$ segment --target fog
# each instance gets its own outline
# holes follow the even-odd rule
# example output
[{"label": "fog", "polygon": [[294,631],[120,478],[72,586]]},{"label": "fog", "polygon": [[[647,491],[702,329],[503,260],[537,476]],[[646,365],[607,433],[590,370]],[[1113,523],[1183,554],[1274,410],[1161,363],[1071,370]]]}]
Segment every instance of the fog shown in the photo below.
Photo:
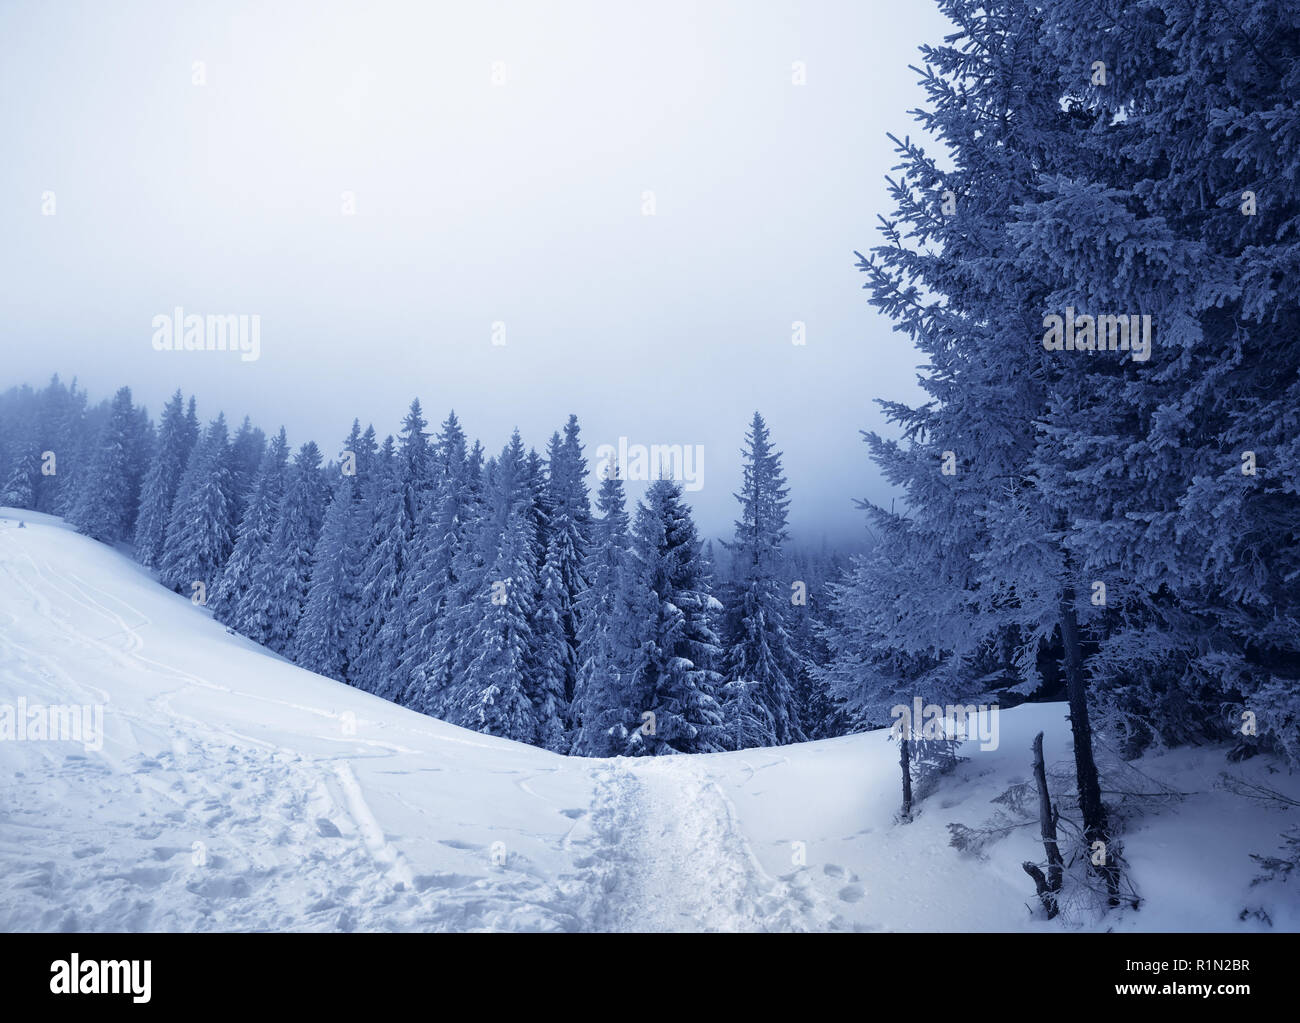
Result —
[{"label": "fog", "polygon": [[[877,215],[890,210],[883,178],[895,160],[885,132],[911,133],[919,43],[940,41],[948,28],[928,4],[843,2],[547,3],[332,4],[10,3],[0,9],[0,129],[5,157],[0,163],[0,387],[75,375],[96,401],[126,383],[154,413],[175,387],[197,395],[204,420],[221,411],[336,452],[354,417],[392,433],[415,395],[435,425],[453,406],[469,432],[495,453],[515,426],[538,451],[574,411],[590,457],[599,445],[699,445],[701,485],[688,494],[706,534],[727,535],[735,513],[742,438],[754,409],[762,410],[785,457],[796,540],[850,542],[866,532],[854,498],[888,499],[859,431],[885,428],[872,398],[914,399],[917,355],[868,304],[853,252],[877,244]],[[185,313],[258,316],[259,354],[155,349],[153,320],[180,307]]]}]

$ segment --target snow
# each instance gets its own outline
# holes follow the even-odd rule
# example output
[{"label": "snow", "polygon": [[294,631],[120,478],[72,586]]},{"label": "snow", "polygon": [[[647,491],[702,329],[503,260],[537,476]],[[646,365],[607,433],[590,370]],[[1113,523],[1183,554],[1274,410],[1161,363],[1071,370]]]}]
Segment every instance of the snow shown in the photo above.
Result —
[{"label": "snow", "polygon": [[[1041,728],[1051,763],[1069,758],[1069,730],[1063,705],[1025,705],[1003,713],[997,750],[963,749],[969,757],[920,804],[914,821],[898,825],[897,749],[883,732],[742,753],[603,760],[566,757],[457,728],[301,669],[226,630],[187,598],[167,592],[128,558],[39,514],[0,508],[0,704],[103,704],[105,737],[101,750],[74,742],[0,740],[0,930],[1022,930],[1097,926],[1092,920],[1046,922],[1031,915],[1032,886],[1019,863],[1041,857],[1033,827],[1018,829],[977,858],[949,846],[947,823],[979,824],[995,811],[992,799],[1029,777],[1029,743]],[[1124,844],[1143,907],[1112,914],[1103,926],[1127,930],[1265,929],[1242,909],[1265,906],[1275,929],[1300,929],[1295,894],[1249,883],[1256,872],[1249,853],[1273,854],[1288,818],[1214,786],[1223,770],[1300,797],[1300,783],[1264,758],[1229,766],[1221,749],[1183,749],[1141,761],[1141,770],[1189,795],[1134,822]]]}]

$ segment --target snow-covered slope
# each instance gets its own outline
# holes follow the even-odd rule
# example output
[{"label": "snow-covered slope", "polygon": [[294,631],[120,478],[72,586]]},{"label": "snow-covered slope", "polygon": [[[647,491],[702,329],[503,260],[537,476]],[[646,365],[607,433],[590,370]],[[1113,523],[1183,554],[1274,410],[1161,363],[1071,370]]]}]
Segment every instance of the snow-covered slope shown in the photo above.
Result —
[{"label": "snow-covered slope", "polygon": [[[670,929],[1060,929],[1030,917],[1031,886],[1019,863],[1042,856],[1031,827],[1019,827],[976,859],[949,846],[947,823],[979,824],[999,807],[990,801],[1028,776],[1029,742],[1042,729],[1051,761],[1068,760],[1069,733],[1062,705],[1024,707],[1002,714],[999,749],[977,750],[923,802],[913,823],[897,826],[897,751],[882,732],[783,748],[711,756],[605,761],[567,758],[448,726],[298,668],[227,631],[187,599],[167,592],[128,559],[42,515],[0,509],[0,706],[103,706],[103,743],[0,740],[0,930]],[[1228,929],[1266,926],[1242,909],[1265,906],[1275,928],[1297,930],[1296,902],[1277,889],[1251,888],[1251,852],[1272,853],[1287,817],[1213,787],[1223,751],[1196,749],[1148,759],[1141,770],[1190,795],[1134,823],[1125,847],[1144,906],[1106,920],[1120,929]],[[1297,780],[1258,760],[1229,769],[1300,797]]]}]

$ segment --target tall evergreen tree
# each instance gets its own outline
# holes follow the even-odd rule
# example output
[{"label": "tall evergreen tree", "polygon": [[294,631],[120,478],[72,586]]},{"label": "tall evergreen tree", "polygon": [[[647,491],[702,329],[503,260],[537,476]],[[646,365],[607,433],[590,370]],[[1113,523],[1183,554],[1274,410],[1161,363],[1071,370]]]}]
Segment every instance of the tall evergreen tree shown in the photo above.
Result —
[{"label": "tall evergreen tree", "polygon": [[215,617],[243,634],[260,641],[266,637],[267,623],[259,608],[247,604],[247,596],[252,585],[255,570],[262,561],[274,529],[283,495],[289,455],[286,431],[282,426],[265,453],[238,529],[236,542],[217,586],[208,600]]},{"label": "tall evergreen tree", "polygon": [[532,744],[549,736],[539,736],[538,710],[529,692],[529,653],[532,640],[530,622],[533,587],[534,540],[526,509],[521,506],[509,512],[496,556],[489,569],[490,585],[479,595],[477,620],[466,638],[467,661],[454,708],[456,722],[479,731]]},{"label": "tall evergreen tree", "polygon": [[0,504],[31,509],[35,509],[40,478],[40,460],[41,396],[29,385],[9,389],[0,398],[0,454]]},{"label": "tall evergreen tree", "polygon": [[271,535],[254,570],[244,602],[251,612],[250,619],[263,624],[262,634],[252,637],[285,656],[292,654],[297,629],[307,597],[312,565],[312,553],[318,539],[329,498],[329,490],[321,471],[321,455],[316,443],[309,441],[301,446],[288,471],[284,491]]},{"label": "tall evergreen tree", "polygon": [[393,437],[387,436],[377,456],[370,499],[371,523],[361,562],[360,587],[355,648],[350,659],[354,685],[371,692],[387,692],[399,652],[387,650],[380,637],[394,634],[394,627],[385,628],[389,620],[400,614],[401,584],[406,541],[403,511],[405,506],[400,464]]},{"label": "tall evergreen tree", "polygon": [[531,688],[536,704],[537,744],[557,752],[567,747],[565,723],[568,716],[568,700],[565,681],[574,673],[575,652],[566,632],[566,616],[572,618],[572,597],[563,580],[564,542],[553,532],[546,544],[541,570],[537,576],[531,624],[532,640],[528,664]]},{"label": "tall evergreen tree", "polygon": [[230,447],[224,415],[219,414],[191,453],[186,470],[179,483],[158,568],[160,582],[179,592],[190,593],[194,583],[201,583],[208,592],[216,586],[233,546],[233,528],[230,517],[231,505]]},{"label": "tall evergreen tree", "polygon": [[[885,241],[862,260],[872,300],[928,359],[921,383],[932,400],[915,408],[884,402],[887,418],[901,428],[902,442],[867,436],[884,476],[907,495],[905,510],[868,509],[888,555],[858,562],[857,592],[843,598],[840,617],[887,658],[933,659],[938,665],[913,685],[925,684],[927,702],[970,685],[970,666],[991,645],[1013,635],[1023,692],[1041,686],[1040,655],[1049,650],[1070,698],[1080,805],[1089,842],[1111,839],[1100,792],[1088,714],[1086,652],[1079,642],[1079,564],[1062,540],[1069,516],[1034,479],[1040,423],[1066,368],[1059,355],[1038,345],[1042,315],[1061,296],[1050,276],[1020,264],[1019,209],[1053,193],[1057,178],[1075,173],[1093,120],[1058,91],[1059,61],[1043,43],[1043,7],[1020,0],[978,6],[965,0],[942,0],[940,7],[961,29],[942,46],[923,48],[928,105],[917,116],[926,129],[949,145],[954,170],[945,170],[910,138],[895,142],[905,176],[889,185],[898,210],[881,228]],[[1114,899],[1117,889],[1116,857],[1101,871]]]},{"label": "tall evergreen tree", "polygon": [[738,684],[730,690],[746,707],[738,709],[734,734],[755,745],[777,745],[803,740],[794,686],[801,664],[789,638],[787,619],[789,584],[782,576],[784,544],[787,538],[788,487],[781,468],[781,453],[773,448],[765,420],[755,411],[746,439],[741,491],[735,495],[742,509],[730,547],[739,577],[737,606],[727,654],[727,680]]},{"label": "tall evergreen tree", "polygon": [[408,620],[413,610],[410,602],[409,581],[421,544],[433,486],[434,454],[424,427],[428,426],[417,398],[411,404],[402,425],[396,461],[398,500],[385,510],[391,515],[384,551],[392,578],[383,584],[391,591],[385,599],[382,623],[373,638],[373,648],[365,654],[371,692],[397,702],[407,692],[409,681],[402,659],[408,636]]},{"label": "tall evergreen tree", "polygon": [[453,410],[443,423],[434,443],[434,478],[429,501],[430,514],[417,537],[418,553],[408,575],[405,598],[409,611],[402,661],[407,688],[402,703],[430,714],[437,705],[442,684],[435,669],[439,627],[452,605],[457,588],[456,565],[473,520],[466,436]]},{"label": "tall evergreen tree", "polygon": [[717,700],[721,677],[715,666],[722,660],[713,620],[721,605],[706,591],[701,542],[678,483],[662,479],[651,484],[638,508],[634,530],[634,549],[637,562],[632,599],[649,603],[637,641],[630,689],[636,715],[653,714],[653,729],[643,726],[632,736],[638,751],[652,754],[707,752],[723,749],[722,717]]},{"label": "tall evergreen tree", "polygon": [[41,484],[38,490],[38,510],[62,516],[69,515],[76,498],[76,484],[89,444],[87,421],[87,394],[77,388],[76,379],[68,386],[63,385],[56,373],[43,395],[42,422],[42,438],[53,458],[48,463],[52,470],[47,476],[42,466]]},{"label": "tall evergreen tree", "polygon": [[340,474],[314,550],[306,601],[295,639],[295,661],[307,669],[341,680],[347,677],[349,644],[355,622],[358,548],[355,532],[359,520],[354,499],[354,478]]},{"label": "tall evergreen tree", "polygon": [[[1200,738],[1236,739],[1240,754],[1265,745],[1300,763],[1300,548],[1300,446],[1294,426],[1300,402],[1300,294],[1292,284],[1300,257],[1300,153],[1286,141],[1300,136],[1300,113],[1293,102],[1300,77],[1300,10],[1295,4],[1256,0],[1230,6],[1166,0],[1104,13],[1076,0],[1063,0],[1044,11],[1043,43],[1059,67],[1057,89],[1089,124],[1072,171],[1043,182],[1010,230],[1020,250],[1020,270],[1043,278],[1047,309],[1067,304],[1088,315],[1150,316],[1154,336],[1145,360],[1106,350],[1050,353],[1062,366],[1046,413],[1033,469],[1037,485],[1061,511],[1061,541],[1087,599],[1080,599],[1080,657],[1132,753],[1146,745]],[[1085,72],[1098,57],[1084,55],[1090,40],[1102,40],[1111,75],[1103,88]],[[1243,738],[1246,715],[1258,734]],[[1106,341],[1098,318],[1095,344]]]},{"label": "tall evergreen tree", "polygon": [[554,594],[554,602],[562,630],[566,649],[562,651],[565,660],[563,693],[566,701],[572,700],[576,686],[578,628],[577,605],[586,583],[582,569],[588,551],[591,511],[586,479],[588,470],[580,438],[580,428],[575,415],[570,415],[565,427],[563,440],[553,436],[548,453],[548,504],[550,509],[547,537],[547,557],[560,580]]},{"label": "tall evergreen tree", "polygon": [[124,386],[115,394],[108,419],[89,454],[88,464],[80,479],[77,498],[70,511],[69,520],[79,531],[107,543],[115,543],[125,538],[138,495],[131,491],[136,471],[131,461],[137,424],[136,414],[130,389]]},{"label": "tall evergreen tree", "polygon": [[482,446],[475,441],[465,465],[465,498],[459,510],[462,522],[458,547],[452,558],[450,575],[453,580],[434,631],[431,656],[423,668],[424,680],[419,702],[415,704],[426,713],[451,720],[455,717],[458,698],[458,684],[473,653],[466,645],[465,638],[478,618],[480,596],[489,585],[488,572],[495,555],[495,521],[489,512],[485,487],[485,470]]},{"label": "tall evergreen tree", "polygon": [[635,706],[633,679],[643,613],[651,608],[648,599],[639,607],[634,599],[641,591],[634,586],[636,568],[632,553],[624,485],[612,465],[600,485],[597,497],[597,517],[592,521],[590,543],[582,574],[589,582],[578,598],[577,684],[571,710],[573,733],[572,754],[601,757],[629,754],[634,733],[643,726]]},{"label": "tall evergreen tree", "polygon": [[146,567],[155,568],[161,558],[172,506],[192,448],[192,439],[179,388],[164,407],[160,420],[155,455],[143,480],[135,531],[135,557]]},{"label": "tall evergreen tree", "polygon": [[11,467],[0,492],[0,505],[26,509],[34,508],[36,501],[36,486],[39,475],[39,458],[36,446],[18,446],[12,456]]},{"label": "tall evergreen tree", "polygon": [[467,601],[454,618],[461,638],[453,659],[459,670],[453,675],[452,690],[446,697],[451,721],[469,727],[525,742],[553,741],[555,722],[539,716],[548,705],[533,676],[533,628],[539,557],[535,506],[537,460],[526,455],[517,429],[494,465],[490,466],[485,508],[475,539],[484,572],[465,572],[462,577],[477,589],[467,592]]}]

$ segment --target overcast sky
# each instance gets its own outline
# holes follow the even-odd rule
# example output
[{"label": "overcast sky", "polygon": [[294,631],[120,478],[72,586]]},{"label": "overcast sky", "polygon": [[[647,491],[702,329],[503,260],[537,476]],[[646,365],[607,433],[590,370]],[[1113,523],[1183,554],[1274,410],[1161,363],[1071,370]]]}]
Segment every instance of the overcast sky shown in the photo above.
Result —
[{"label": "overcast sky", "polygon": [[[705,486],[689,496],[707,534],[730,533],[743,433],[755,407],[763,412],[784,455],[798,540],[857,539],[865,522],[852,499],[886,497],[858,431],[883,426],[871,398],[914,399],[917,355],[868,304],[852,251],[877,244],[876,215],[890,210],[883,180],[894,160],[885,132],[912,133],[918,44],[939,41],[949,28],[927,2],[843,0],[474,3],[86,2],[11,0],[0,7],[0,347],[0,387],[75,374],[97,400],[125,382],[154,414],[175,387],[197,395],[204,420],[220,410],[336,452],[354,416],[392,433],[413,395],[436,424],[451,407],[493,453],[516,425],[539,451],[572,410],[579,415],[589,456],[603,443],[702,445]],[[224,352],[155,352],[152,319],[180,305],[187,313],[260,315],[262,352],[255,362]],[[792,344],[793,322],[806,323],[806,345]]]}]

